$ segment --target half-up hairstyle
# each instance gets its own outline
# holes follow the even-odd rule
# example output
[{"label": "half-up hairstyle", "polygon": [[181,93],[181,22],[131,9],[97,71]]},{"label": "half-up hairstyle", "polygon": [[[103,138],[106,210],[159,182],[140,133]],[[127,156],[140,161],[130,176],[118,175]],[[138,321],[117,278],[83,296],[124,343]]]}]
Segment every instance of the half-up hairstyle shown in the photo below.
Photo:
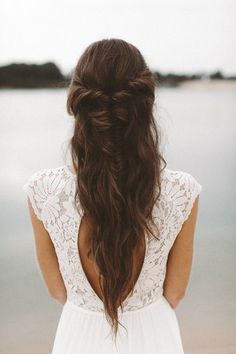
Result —
[{"label": "half-up hairstyle", "polygon": [[[89,254],[93,257],[100,272],[100,285],[102,290],[104,307],[106,317],[112,327],[116,337],[119,323],[117,310],[120,305],[122,310],[123,295],[134,288],[133,277],[133,251],[143,243],[145,234],[157,237],[158,231],[154,222],[152,210],[161,193],[160,172],[166,167],[166,162],[159,152],[159,133],[154,120],[153,111],[155,96],[155,75],[147,66],[143,57],[138,49],[130,43],[120,39],[105,39],[93,43],[87,47],[81,56],[73,72],[68,91],[67,110],[74,118],[74,131],[70,142],[72,161],[77,177],[76,195],[85,215],[89,215],[93,222],[93,228]],[[132,283],[132,289],[126,289]],[[155,233],[151,227],[155,226]]]}]

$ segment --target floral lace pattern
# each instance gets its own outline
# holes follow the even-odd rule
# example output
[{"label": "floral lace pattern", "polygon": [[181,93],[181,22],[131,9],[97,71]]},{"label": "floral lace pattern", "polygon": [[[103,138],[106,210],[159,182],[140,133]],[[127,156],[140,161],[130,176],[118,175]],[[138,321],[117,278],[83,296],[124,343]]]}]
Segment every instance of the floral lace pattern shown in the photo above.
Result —
[{"label": "floral lace pattern", "polygon": [[[48,232],[55,248],[61,273],[67,290],[67,298],[76,305],[97,312],[104,312],[103,303],[91,286],[83,270],[77,245],[80,222],[83,214],[78,202],[79,214],[73,201],[76,188],[76,176],[66,164],[55,168],[39,170],[29,177],[23,187],[29,198],[34,211],[38,219],[42,221],[45,228]],[[153,210],[154,219],[160,234],[160,239],[146,237],[146,252],[142,268],[132,294],[130,293],[123,303],[123,311],[133,311],[150,304],[158,299],[163,294],[163,285],[165,277],[168,254],[176,238],[182,227],[183,222],[188,218],[197,195],[201,192],[202,187],[193,176],[186,172],[172,170],[165,168],[162,172],[161,179],[161,194]]]}]

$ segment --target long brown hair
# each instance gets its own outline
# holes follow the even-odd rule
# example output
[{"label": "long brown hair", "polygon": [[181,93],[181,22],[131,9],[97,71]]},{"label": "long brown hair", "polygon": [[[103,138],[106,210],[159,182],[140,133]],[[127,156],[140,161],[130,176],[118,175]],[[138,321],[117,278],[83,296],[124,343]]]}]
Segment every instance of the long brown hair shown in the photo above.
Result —
[{"label": "long brown hair", "polygon": [[145,233],[156,237],[157,232],[153,232],[151,225],[155,226],[152,213],[154,205],[159,198],[161,186],[160,182],[161,164],[167,165],[159,150],[159,133],[153,115],[153,109],[155,97],[155,75],[147,66],[143,57],[138,49],[133,45],[121,39],[104,39],[90,44],[82,54],[73,72],[68,91],[67,109],[69,114],[74,116],[74,132],[70,142],[72,161],[77,177],[77,185],[75,199],[78,197],[84,213],[90,216],[93,221],[93,227],[90,250],[100,271],[100,284],[103,294],[104,307],[106,316],[112,327],[116,337],[119,323],[117,310],[120,305],[123,310],[121,299],[132,279],[133,269],[133,251],[141,242],[144,238]]}]

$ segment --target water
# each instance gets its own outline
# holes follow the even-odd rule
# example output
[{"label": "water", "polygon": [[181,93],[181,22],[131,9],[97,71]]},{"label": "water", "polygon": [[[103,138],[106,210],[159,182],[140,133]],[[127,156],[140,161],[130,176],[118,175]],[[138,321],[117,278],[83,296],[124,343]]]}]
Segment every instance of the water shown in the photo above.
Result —
[{"label": "water", "polygon": [[[195,237],[195,246],[192,273],[185,297],[176,309],[186,354],[236,353],[235,331],[236,327],[236,288],[234,271],[235,267],[234,257],[236,226],[235,215],[236,205],[235,184],[236,180],[235,147],[236,86],[232,85],[218,88],[198,87],[165,88],[158,91],[156,102],[156,119],[161,128],[161,144],[163,153],[169,168],[186,171],[192,174],[201,184],[203,188],[200,198],[198,221]],[[66,114],[66,90],[0,90],[1,166],[1,265],[1,318],[2,322],[0,352],[6,354],[35,354],[50,353],[62,306],[50,297],[40,273],[36,258],[33,235],[26,204],[26,197],[22,189],[23,184],[30,174],[41,168],[55,167],[70,161],[67,145],[72,131],[72,118]]]}]

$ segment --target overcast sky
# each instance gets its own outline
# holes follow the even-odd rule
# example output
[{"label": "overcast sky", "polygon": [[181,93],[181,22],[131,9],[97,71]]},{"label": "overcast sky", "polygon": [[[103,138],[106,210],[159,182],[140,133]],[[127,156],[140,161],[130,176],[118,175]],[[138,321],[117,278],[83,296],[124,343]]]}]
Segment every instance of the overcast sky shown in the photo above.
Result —
[{"label": "overcast sky", "polygon": [[0,38],[0,66],[13,62],[42,63],[46,61],[54,61],[66,74],[74,67],[79,57],[87,45],[99,39],[117,37],[130,42],[139,48],[151,68],[162,71],[164,73],[172,71],[179,73],[222,71],[225,75],[236,74],[236,41],[235,37],[236,29],[236,0],[230,0],[104,0],[65,0],[42,0],[38,1],[22,0],[2,0],[1,5]]}]

